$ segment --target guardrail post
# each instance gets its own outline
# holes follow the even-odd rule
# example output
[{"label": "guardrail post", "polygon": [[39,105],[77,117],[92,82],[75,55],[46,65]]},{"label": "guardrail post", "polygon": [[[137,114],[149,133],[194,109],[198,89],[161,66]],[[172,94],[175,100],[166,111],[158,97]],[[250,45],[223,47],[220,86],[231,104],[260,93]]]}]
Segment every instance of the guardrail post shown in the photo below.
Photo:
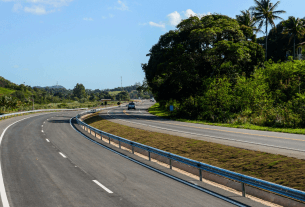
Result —
[{"label": "guardrail post", "polygon": [[132,146],[132,154],[134,154],[134,146]]},{"label": "guardrail post", "polygon": [[173,160],[169,159],[170,165],[170,169],[172,169],[172,161]]},{"label": "guardrail post", "polygon": [[199,180],[202,181],[202,171],[203,170],[199,169]]},{"label": "guardrail post", "polygon": [[246,194],[245,187],[245,183],[241,183],[242,185],[242,195],[244,198]]},{"label": "guardrail post", "polygon": [[151,154],[148,150],[148,153],[149,161],[151,161]]},{"label": "guardrail post", "polygon": [[119,139],[119,149],[121,149],[121,141]]},{"label": "guardrail post", "polygon": [[111,138],[109,136],[109,145],[111,142]]},{"label": "guardrail post", "polygon": [[95,135],[96,138],[96,131],[94,131]]}]

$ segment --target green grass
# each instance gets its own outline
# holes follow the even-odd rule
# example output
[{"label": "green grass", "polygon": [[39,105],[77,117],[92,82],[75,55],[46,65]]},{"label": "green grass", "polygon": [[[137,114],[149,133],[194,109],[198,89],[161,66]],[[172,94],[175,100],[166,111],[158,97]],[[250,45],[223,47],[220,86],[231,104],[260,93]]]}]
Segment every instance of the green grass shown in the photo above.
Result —
[{"label": "green grass", "polygon": [[148,109],[149,113],[160,117],[178,121],[184,122],[201,124],[226,127],[234,128],[238,128],[255,130],[266,131],[279,132],[295,134],[305,134],[305,129],[303,128],[294,129],[290,128],[279,128],[271,127],[259,126],[251,124],[235,124],[219,123],[215,123],[207,122],[203,120],[192,120],[179,118],[172,116],[171,115],[169,111],[165,109],[160,107],[159,103],[156,103]]},{"label": "green grass", "polygon": [[112,95],[116,95],[122,91],[109,91],[109,94]]},{"label": "green grass", "polygon": [[14,90],[1,87],[0,88],[0,96],[6,96],[11,94],[16,91]]},{"label": "green grass", "polygon": [[148,131],[118,124],[101,118],[98,114],[93,114],[93,117],[86,119],[85,122],[93,127],[112,134],[140,143],[182,156],[229,170],[251,176],[268,181],[305,191],[305,160],[285,156],[238,148],[200,140],[196,140],[183,137]]}]

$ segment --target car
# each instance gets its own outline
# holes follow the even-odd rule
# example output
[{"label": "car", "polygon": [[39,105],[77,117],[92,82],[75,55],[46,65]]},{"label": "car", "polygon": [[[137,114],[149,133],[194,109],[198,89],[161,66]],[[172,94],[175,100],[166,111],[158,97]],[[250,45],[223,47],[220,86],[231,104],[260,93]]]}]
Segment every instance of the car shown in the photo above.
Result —
[{"label": "car", "polygon": [[154,102],[154,98],[152,98],[151,97],[150,102]]},{"label": "car", "polygon": [[128,110],[131,109],[137,110],[136,109],[135,104],[132,102],[128,104]]}]

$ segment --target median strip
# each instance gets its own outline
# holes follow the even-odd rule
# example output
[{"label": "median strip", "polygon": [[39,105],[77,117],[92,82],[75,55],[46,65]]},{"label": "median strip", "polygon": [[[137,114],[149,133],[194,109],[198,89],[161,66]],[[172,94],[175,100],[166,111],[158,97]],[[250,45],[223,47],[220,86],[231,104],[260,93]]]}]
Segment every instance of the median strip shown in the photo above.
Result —
[{"label": "median strip", "polygon": [[137,142],[179,155],[185,157],[215,166],[261,179],[294,188],[300,190],[305,190],[305,177],[303,173],[305,170],[305,161],[298,159],[284,156],[249,150],[242,149],[209,142],[181,137],[137,129],[117,124],[103,119],[100,117],[96,116],[86,120],[86,123],[100,130]]}]

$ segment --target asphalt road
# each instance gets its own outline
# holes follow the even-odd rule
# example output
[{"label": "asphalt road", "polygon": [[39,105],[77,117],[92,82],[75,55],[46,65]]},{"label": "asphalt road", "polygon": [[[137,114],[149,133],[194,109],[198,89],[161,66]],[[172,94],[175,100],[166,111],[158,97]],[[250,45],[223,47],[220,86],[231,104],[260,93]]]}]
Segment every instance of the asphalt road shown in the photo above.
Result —
[{"label": "asphalt road", "polygon": [[148,113],[147,110],[154,102],[145,101],[141,104],[136,105],[136,110],[127,110],[126,106],[118,107],[120,108],[111,109],[106,112],[101,113],[102,116],[116,122],[127,125],[148,130],[171,134],[202,140],[224,144],[252,150],[257,150],[271,153],[284,155],[298,158],[305,159],[305,136],[303,135],[253,130],[234,128],[222,127],[207,125],[182,122],[162,119]]},{"label": "asphalt road", "polygon": [[[2,206],[14,206],[18,207],[43,206],[140,206],[235,206],[227,201],[203,192],[162,175],[127,159],[100,146],[90,141],[73,128],[69,121],[78,112],[63,112],[61,113],[39,114],[0,121],[0,132],[3,136],[1,144],[1,168],[0,186]],[[226,198],[236,200],[249,206],[264,206],[249,200],[210,186],[205,187],[212,190],[216,193],[221,194]],[[8,127],[17,120],[22,120]],[[190,179],[182,176],[181,178]]]}]

